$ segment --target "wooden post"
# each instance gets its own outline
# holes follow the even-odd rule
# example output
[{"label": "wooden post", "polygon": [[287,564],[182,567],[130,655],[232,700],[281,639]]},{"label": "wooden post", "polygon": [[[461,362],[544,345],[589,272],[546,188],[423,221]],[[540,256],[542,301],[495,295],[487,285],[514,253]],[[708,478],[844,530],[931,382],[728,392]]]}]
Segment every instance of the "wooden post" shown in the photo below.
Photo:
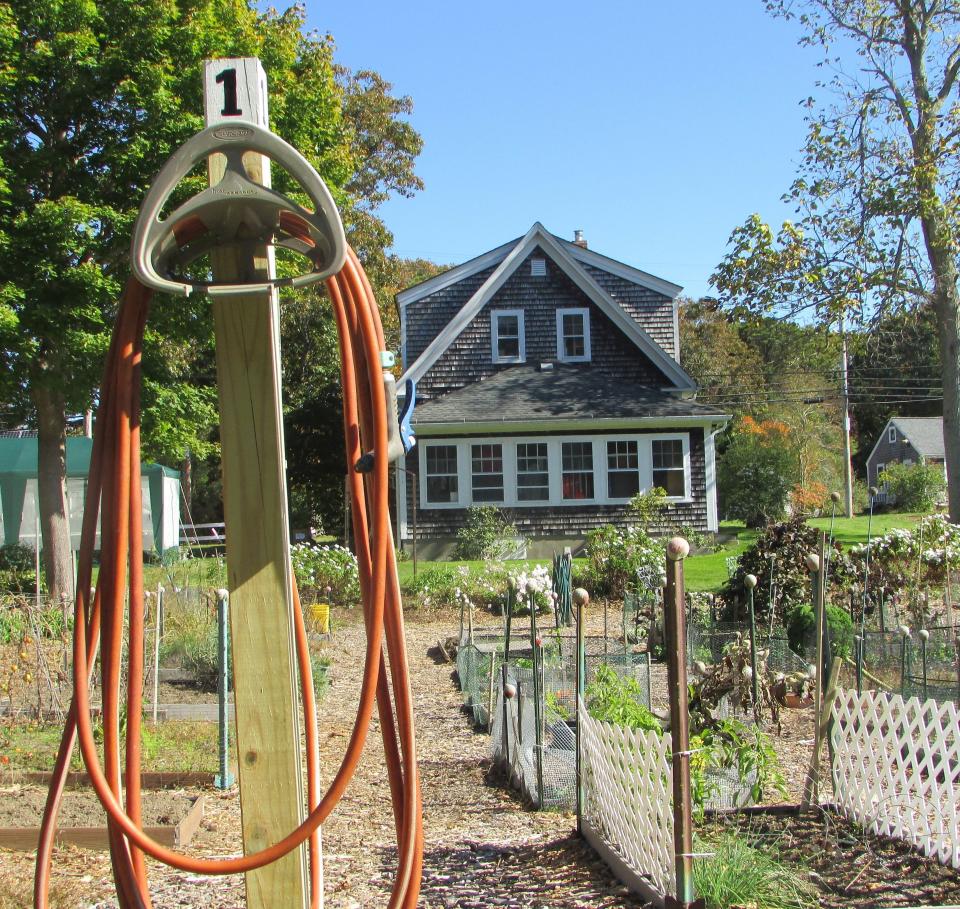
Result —
[{"label": "wooden post", "polygon": [[675,537],[668,542],[666,566],[667,578],[664,596],[665,646],[667,661],[672,750],[672,783],[674,822],[674,850],[676,885],[676,896],[667,895],[665,903],[667,909],[693,909],[704,906],[704,900],[696,900],[693,876],[693,821],[690,782],[689,716],[685,653],[686,649],[685,606],[683,560],[689,553],[689,545],[682,537]]},{"label": "wooden post", "polygon": [[821,538],[820,554],[809,553],[805,561],[811,575],[812,594],[814,602],[816,646],[815,684],[814,691],[814,715],[817,726],[814,737],[814,748],[805,785],[801,804],[805,808],[812,804],[819,804],[819,767],[821,746],[822,742],[819,733],[819,726],[822,709],[823,695],[824,623],[825,607],[821,568],[822,564],[823,547]]},{"label": "wooden post", "polygon": [[[510,767],[509,736],[509,715],[506,692],[508,681],[508,670],[510,658],[512,615],[516,592],[516,581],[511,577],[507,583],[505,640],[504,649],[504,657],[502,665],[502,686],[504,751],[508,768]],[[519,698],[519,688],[517,693]]]},{"label": "wooden post", "polygon": [[[234,694],[243,844],[248,853],[275,843],[302,822],[305,812],[297,699],[288,519],[280,385],[279,308],[276,291],[213,299],[220,416],[227,567],[234,674]],[[206,124],[222,122],[241,129],[244,120],[268,126],[266,78],[258,59],[246,58],[205,61],[204,70]],[[307,909],[309,900],[305,843],[274,863],[246,874],[247,909]],[[263,281],[273,275],[273,252],[264,245],[247,255],[226,248],[210,254],[216,281]],[[269,161],[257,154],[245,162],[251,179],[269,185]],[[223,156],[213,156],[208,169],[211,186],[222,178]]]}]

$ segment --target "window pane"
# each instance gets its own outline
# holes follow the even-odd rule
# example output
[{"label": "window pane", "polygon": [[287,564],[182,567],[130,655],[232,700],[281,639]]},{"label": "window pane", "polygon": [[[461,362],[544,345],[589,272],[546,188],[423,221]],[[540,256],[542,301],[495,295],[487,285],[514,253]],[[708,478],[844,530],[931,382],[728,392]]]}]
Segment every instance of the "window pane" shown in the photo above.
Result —
[{"label": "window pane", "polygon": [[681,439],[661,439],[652,441],[652,465],[654,469],[683,468],[683,449]]},{"label": "window pane", "polygon": [[519,358],[520,354],[519,339],[499,336],[498,340],[497,350],[499,359],[514,358]]},{"label": "window pane", "polygon": [[576,358],[585,356],[585,317],[583,313],[561,313],[562,352],[563,358]]},{"label": "window pane", "polygon": [[521,501],[545,501],[549,499],[549,479],[547,447],[546,443],[517,443],[517,498]]},{"label": "window pane", "polygon": [[458,497],[457,456],[457,446],[434,445],[426,447],[426,495],[428,503],[456,502]]},{"label": "window pane", "polygon": [[639,474],[636,470],[629,472],[615,472],[611,471],[608,475],[608,493],[611,498],[631,498],[639,492]]},{"label": "window pane", "polygon": [[681,497],[685,495],[685,489],[684,474],[683,470],[655,470],[653,472],[653,485],[664,489],[669,497]]},{"label": "window pane", "polygon": [[564,356],[571,358],[584,356],[584,339],[581,337],[564,337]]},{"label": "window pane", "polygon": [[561,444],[562,476],[562,495],[565,500],[594,499],[594,485],[592,447],[592,442],[570,442]]},{"label": "window pane", "polygon": [[471,447],[472,485],[473,501],[490,502],[504,501],[503,477],[502,444],[478,444]]}]

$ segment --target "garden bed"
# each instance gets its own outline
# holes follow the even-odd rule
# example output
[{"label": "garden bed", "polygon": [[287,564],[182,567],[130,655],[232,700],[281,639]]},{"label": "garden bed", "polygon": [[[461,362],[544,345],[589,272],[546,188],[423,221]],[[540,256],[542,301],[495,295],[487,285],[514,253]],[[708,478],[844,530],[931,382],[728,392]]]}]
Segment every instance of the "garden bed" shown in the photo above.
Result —
[{"label": "garden bed", "polygon": [[818,905],[827,909],[883,909],[887,907],[943,906],[960,904],[960,873],[922,855],[901,842],[872,835],[832,811],[822,810],[803,814],[789,812],[729,814],[712,818],[697,831],[707,842],[732,829],[753,845],[785,864],[804,871],[818,891]]},{"label": "garden bed", "polygon": [[[203,817],[203,797],[190,797],[181,791],[160,790],[142,792],[144,831],[163,845],[178,847],[189,844]],[[36,849],[47,792],[42,788],[15,786],[0,791],[0,848],[31,851]],[[57,840],[92,849],[108,849],[108,835],[105,812],[94,792],[90,790],[71,790],[64,794],[59,811]]]}]

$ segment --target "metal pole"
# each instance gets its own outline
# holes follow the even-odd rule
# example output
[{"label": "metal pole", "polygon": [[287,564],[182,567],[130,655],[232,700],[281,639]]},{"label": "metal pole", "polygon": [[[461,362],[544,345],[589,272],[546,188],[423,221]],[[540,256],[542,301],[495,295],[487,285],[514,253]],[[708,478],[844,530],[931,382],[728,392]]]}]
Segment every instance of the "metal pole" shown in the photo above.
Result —
[{"label": "metal pole", "polygon": [[155,602],[154,631],[154,669],[152,719],[155,725],[158,720],[159,658],[161,637],[161,618],[163,590],[162,586],[158,585]]},{"label": "metal pole", "polygon": [[871,547],[872,521],[875,498],[878,493],[877,487],[869,487],[869,513],[868,522],[867,545],[865,560],[864,582],[862,602],[861,625],[861,634],[865,629],[865,621],[868,596],[869,582],[869,574]]},{"label": "metal pole", "polygon": [[863,651],[864,639],[859,635],[855,635],[855,654],[856,686],[858,696],[862,694],[863,662]]},{"label": "metal pole", "polygon": [[926,629],[920,629],[919,634],[921,642],[922,681],[923,689],[923,698],[925,702],[928,697],[927,647],[927,643],[929,636],[929,631]]},{"label": "metal pole", "polygon": [[509,578],[507,584],[505,641],[504,658],[501,669],[502,679],[503,727],[504,751],[508,767],[510,767],[509,740],[509,728],[507,698],[508,671],[510,654],[513,603],[516,590],[516,582],[513,578]]},{"label": "metal pole", "polygon": [[664,606],[672,746],[672,784],[674,811],[674,843],[676,886],[677,894],[666,898],[667,909],[691,909],[704,906],[704,901],[696,900],[693,876],[692,808],[690,790],[690,768],[688,696],[685,659],[684,595],[683,560],[689,553],[689,544],[682,537],[675,537],[667,544],[667,577]]},{"label": "metal pole", "polygon": [[414,481],[414,493],[411,498],[412,506],[412,551],[413,573],[413,580],[416,581],[417,577],[418,564],[417,543],[418,534],[417,531],[417,508],[418,484],[416,478]]},{"label": "metal pole", "polygon": [[770,560],[768,598],[768,642],[773,636],[774,618],[775,608],[774,610],[775,570],[775,557],[771,555]]},{"label": "metal pole", "polygon": [[[603,617],[604,639],[604,662],[606,665],[608,654],[608,598],[604,596],[603,605]],[[578,617],[577,621],[579,622],[579,616],[580,610],[578,606]],[[579,623],[578,625],[578,636],[579,634]]]},{"label": "metal pole", "polygon": [[[814,699],[814,713],[815,723],[819,726],[822,711],[823,687],[824,629],[825,607],[821,571],[821,556],[816,553],[808,553],[805,562],[811,576],[811,591],[814,602],[816,645],[816,653]],[[803,794],[802,804],[808,807],[812,799],[813,804],[819,804],[819,781],[820,743],[819,728],[816,728],[814,738],[814,749]]]},{"label": "metal pole", "polygon": [[759,722],[759,698],[757,672],[756,647],[756,630],[754,596],[757,579],[753,574],[747,574],[744,581],[748,594],[749,625],[751,680],[751,691],[752,703],[755,719]]},{"label": "metal pole", "polygon": [[229,674],[228,668],[229,658],[228,613],[229,595],[227,589],[218,589],[217,595],[219,670],[218,679],[219,766],[221,771],[215,776],[215,787],[224,790],[233,785],[234,778],[229,769],[229,721],[228,698]]},{"label": "metal pole", "polygon": [[847,341],[844,326],[844,320],[842,316],[839,321],[841,340],[841,381],[843,449],[844,459],[844,508],[847,518],[853,518],[853,479],[851,457],[849,398],[848,363]]},{"label": "metal pole", "polygon": [[541,665],[540,643],[537,631],[536,607],[531,595],[530,600],[530,612],[531,616],[530,633],[533,669],[534,725],[534,749],[538,808],[543,808],[543,737],[542,720],[544,712],[543,699],[545,695],[542,688],[540,675]]}]

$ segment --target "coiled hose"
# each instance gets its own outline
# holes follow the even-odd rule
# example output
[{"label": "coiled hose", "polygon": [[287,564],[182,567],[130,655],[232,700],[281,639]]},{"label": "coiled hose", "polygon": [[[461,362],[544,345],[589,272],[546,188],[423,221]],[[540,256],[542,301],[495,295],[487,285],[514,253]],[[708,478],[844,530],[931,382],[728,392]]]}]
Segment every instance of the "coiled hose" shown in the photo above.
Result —
[{"label": "coiled hose", "polygon": [[[349,469],[349,483],[367,642],[358,713],[341,763],[325,794],[320,796],[318,735],[307,639],[301,607],[294,582],[295,637],[306,726],[308,817],[272,847],[231,859],[193,858],[167,848],[148,836],[141,828],[140,745],[144,630],[139,421],[142,343],[152,292],[131,277],[125,289],[106,362],[96,423],[80,545],[73,643],[73,693],[45,807],[37,853],[34,884],[34,909],[47,909],[51,862],[58,811],[73,750],[77,742],[94,788],[107,814],[111,861],[121,909],[147,909],[151,906],[144,855],[195,874],[219,875],[251,871],[276,860],[309,839],[311,907],[319,907],[322,898],[318,830],[342,796],[359,763],[376,699],[391,793],[398,848],[398,867],[388,906],[392,909],[414,909],[419,897],[423,847],[421,800],[400,593],[389,517],[388,412],[380,356],[386,345],[373,292],[356,254],[350,249],[343,270],[326,281],[338,329],[347,465],[355,465],[364,452],[374,451],[373,469],[364,475]],[[104,758],[101,766],[90,722],[89,683],[100,648]],[[125,754],[121,763],[120,690],[125,587],[129,589]],[[92,565],[98,515],[101,523],[101,569],[91,598]],[[127,786],[121,803],[121,765]]]}]

